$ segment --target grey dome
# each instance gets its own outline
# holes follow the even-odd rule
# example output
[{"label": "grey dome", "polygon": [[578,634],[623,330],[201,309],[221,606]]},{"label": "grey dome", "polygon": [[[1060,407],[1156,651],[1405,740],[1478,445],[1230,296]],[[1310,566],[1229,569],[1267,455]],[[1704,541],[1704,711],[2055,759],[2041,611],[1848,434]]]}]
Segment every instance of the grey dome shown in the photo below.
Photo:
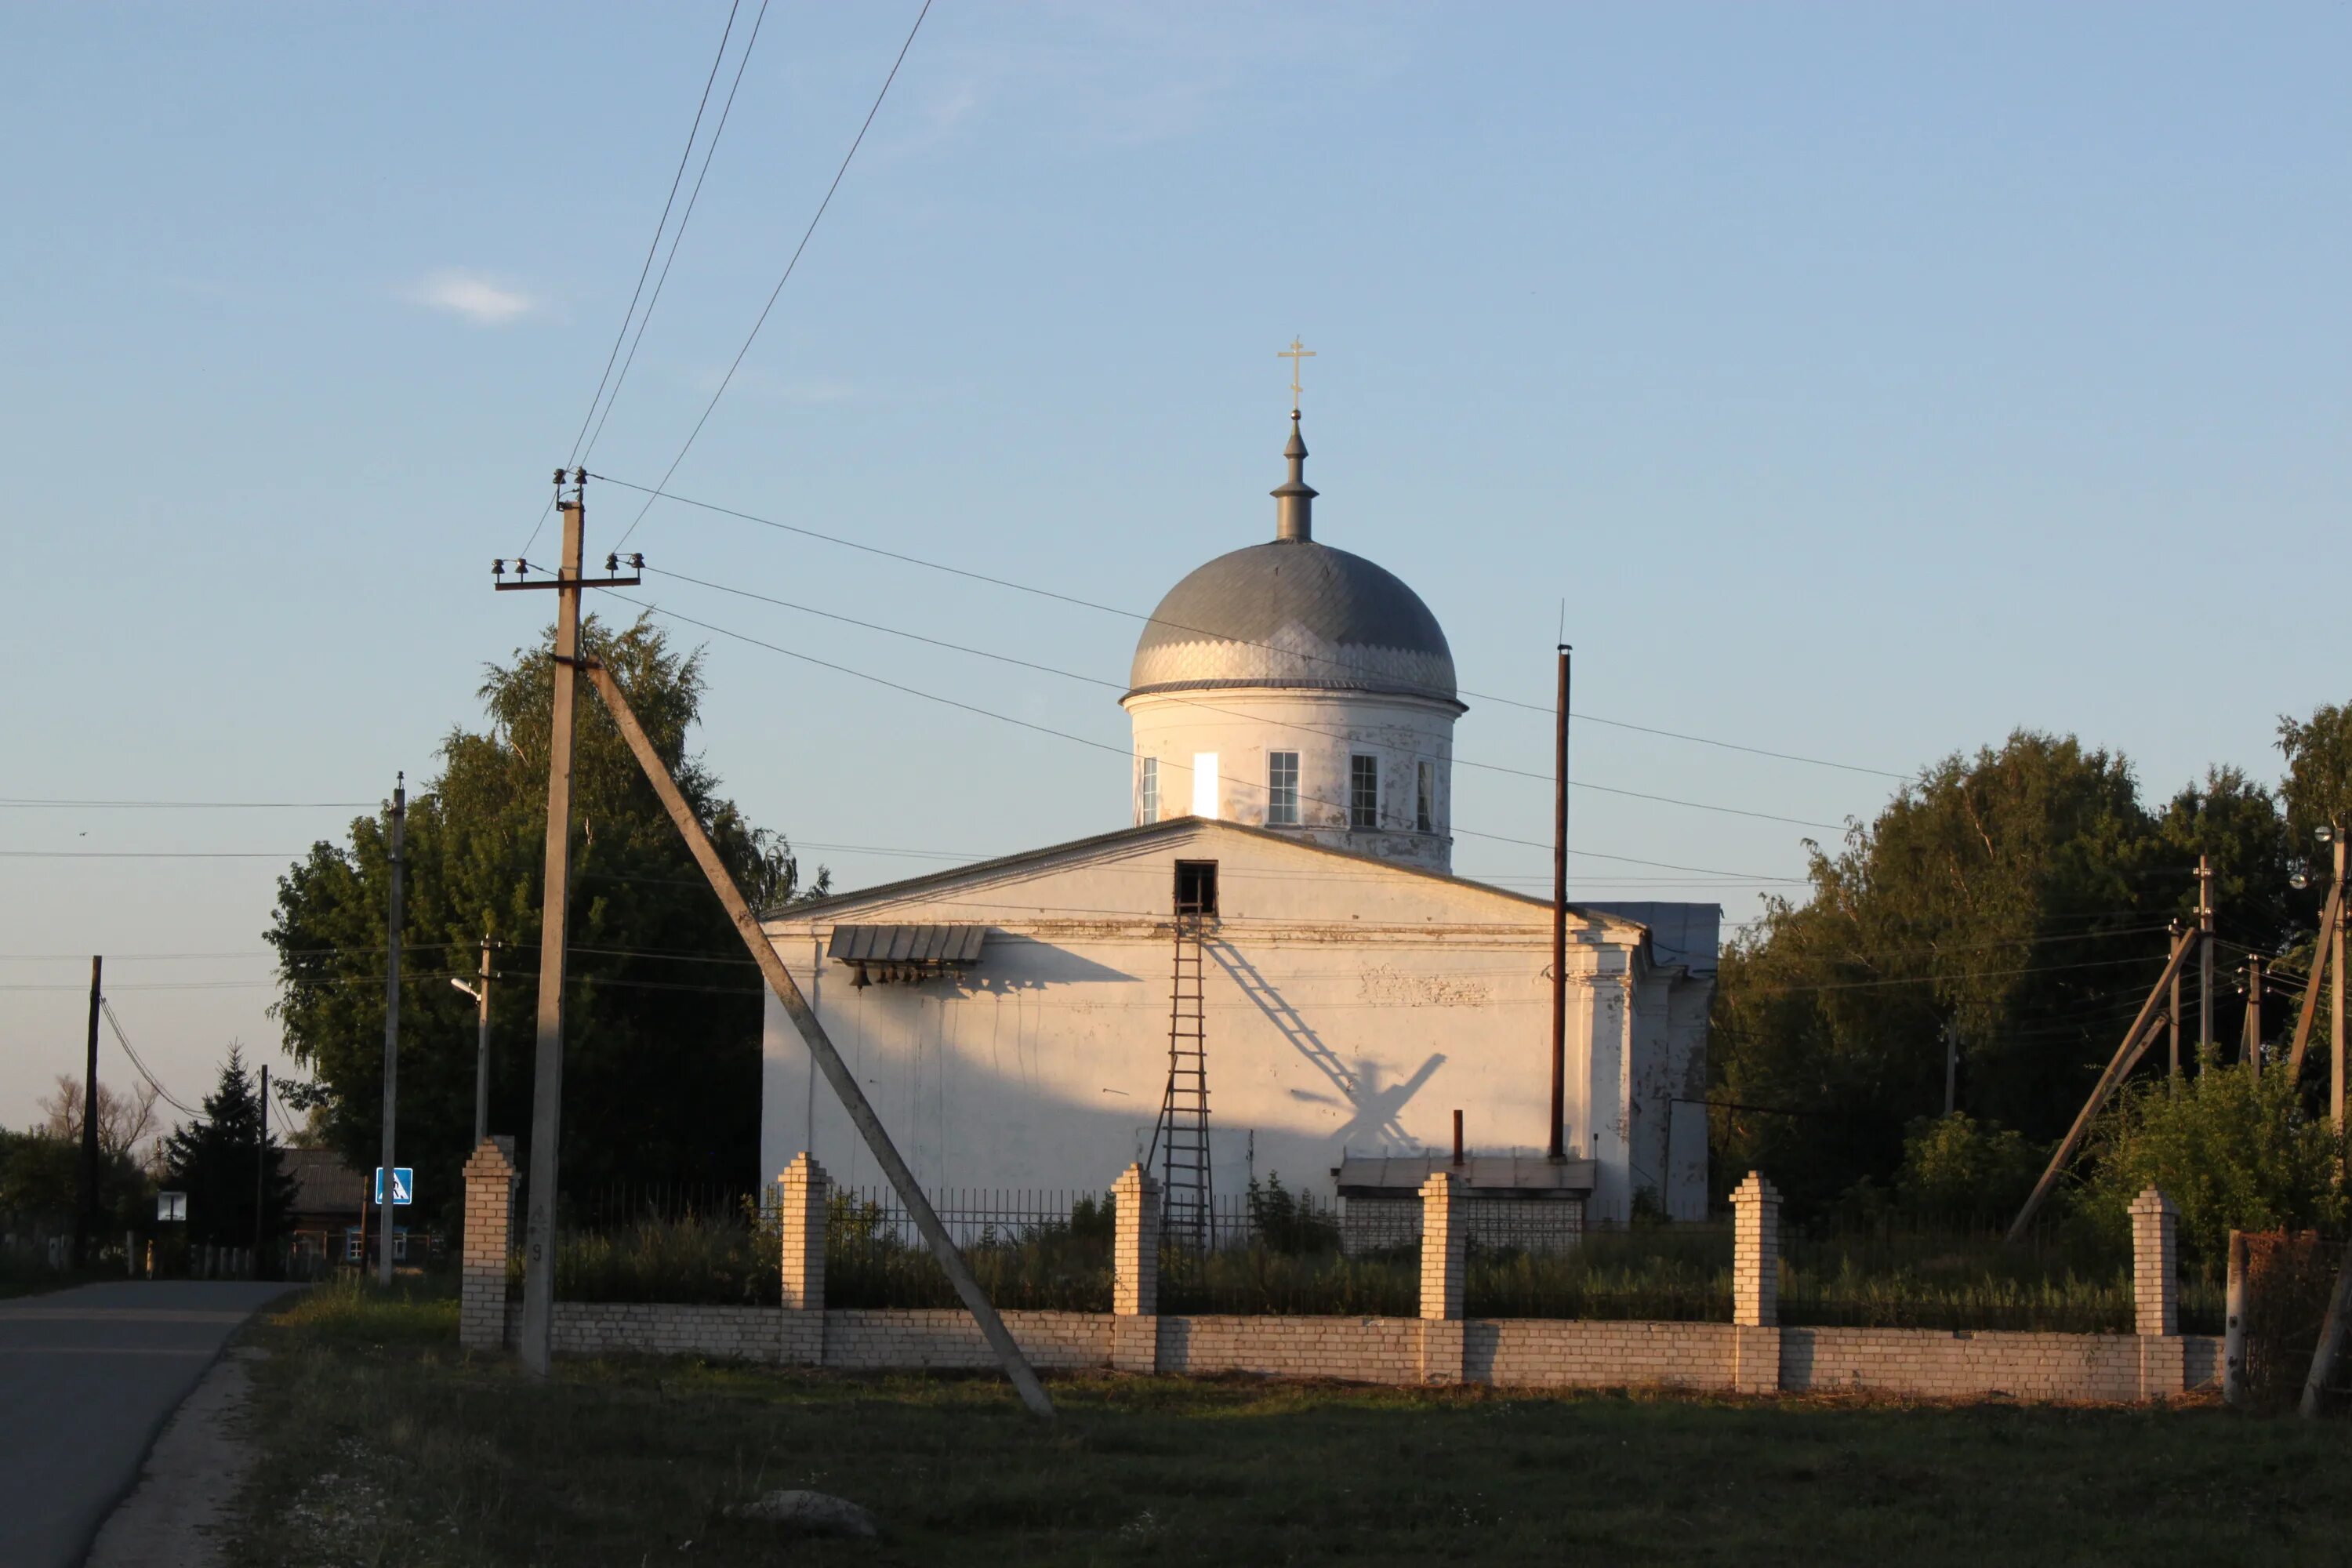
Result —
[{"label": "grey dome", "polygon": [[1130,696],[1181,689],[1267,686],[1398,693],[1455,701],[1455,677],[1449,647],[1437,620],[1419,596],[1397,576],[1367,559],[1307,539],[1284,539],[1239,549],[1212,560],[1187,575],[1163,598],[1139,642],[1131,668]]}]

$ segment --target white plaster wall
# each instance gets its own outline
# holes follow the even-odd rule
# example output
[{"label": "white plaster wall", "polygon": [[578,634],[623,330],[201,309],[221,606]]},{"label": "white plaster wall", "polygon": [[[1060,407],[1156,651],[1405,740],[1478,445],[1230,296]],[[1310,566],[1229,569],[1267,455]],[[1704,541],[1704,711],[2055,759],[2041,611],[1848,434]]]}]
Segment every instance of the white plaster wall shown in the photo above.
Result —
[{"label": "white plaster wall", "polygon": [[1669,986],[1668,1056],[1664,1087],[1669,1093],[1660,1113],[1667,1120],[1667,1208],[1670,1218],[1698,1220],[1706,1217],[1708,1207],[1708,1135],[1706,1097],[1706,1052],[1715,976],[1711,974],[1672,978]]},{"label": "white plaster wall", "polygon": [[[1188,812],[1194,798],[1193,763],[1197,754],[1213,752],[1218,758],[1218,819],[1265,826],[1269,751],[1296,751],[1299,755],[1300,836],[1341,849],[1439,870],[1450,870],[1451,747],[1457,706],[1429,700],[1354,693],[1252,688],[1155,694],[1124,699],[1132,720],[1137,763],[1133,773],[1130,820],[1142,823],[1141,759],[1158,758],[1161,817]],[[1381,829],[1357,832],[1348,827],[1351,755],[1369,752],[1381,760]],[[1426,759],[1436,765],[1432,833],[1416,831],[1417,763]]]},{"label": "white plaster wall", "polygon": [[[1237,1192],[1249,1173],[1326,1195],[1340,1155],[1447,1148],[1457,1107],[1475,1151],[1543,1150],[1549,1101],[1549,912],[1528,900],[1190,821],[1107,851],[866,902],[835,902],[819,918],[768,921],[770,936],[925,1185],[1100,1190],[1148,1141],[1165,1078],[1172,938],[1165,916],[1177,858],[1218,860],[1222,913],[1206,951],[1206,1014],[1219,1190]],[[1642,934],[1631,922],[1587,918],[1571,929],[1569,1147],[1604,1164],[1592,1217],[1624,1217],[1628,989]],[[781,1009],[770,1005],[764,1049],[763,1162],[772,1174],[804,1147],[848,1184],[874,1184],[877,1171]],[[981,963],[961,980],[853,988],[850,971],[820,957],[835,922],[976,922],[991,928]]]}]

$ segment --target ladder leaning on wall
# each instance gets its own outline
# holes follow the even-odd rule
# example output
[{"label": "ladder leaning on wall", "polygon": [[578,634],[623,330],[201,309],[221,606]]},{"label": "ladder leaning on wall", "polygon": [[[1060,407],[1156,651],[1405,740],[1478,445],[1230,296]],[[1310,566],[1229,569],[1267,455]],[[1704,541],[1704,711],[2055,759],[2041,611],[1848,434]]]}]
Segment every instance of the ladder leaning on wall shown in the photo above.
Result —
[{"label": "ladder leaning on wall", "polygon": [[1154,1130],[1152,1152],[1159,1156],[1164,1205],[1163,1237],[1169,1246],[1195,1256],[1204,1255],[1213,1244],[1213,1184],[1209,1142],[1209,1100],[1206,1079],[1202,945],[1205,916],[1199,909],[1186,910],[1181,903],[1175,914],[1168,1076],[1159,1119]]}]

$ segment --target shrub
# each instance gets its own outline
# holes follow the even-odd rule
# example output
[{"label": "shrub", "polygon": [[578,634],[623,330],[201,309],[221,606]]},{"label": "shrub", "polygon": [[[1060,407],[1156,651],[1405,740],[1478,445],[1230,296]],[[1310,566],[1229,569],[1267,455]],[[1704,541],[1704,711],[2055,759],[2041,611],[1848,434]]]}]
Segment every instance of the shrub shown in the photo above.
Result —
[{"label": "shrub", "polygon": [[1941,1118],[1917,1118],[1906,1126],[1903,1160],[1893,1183],[1899,1208],[1915,1222],[1948,1226],[1976,1227],[2004,1224],[2021,1207],[2045,1165],[2048,1151],[2028,1143],[2019,1132],[1957,1112]]},{"label": "shrub", "polygon": [[[773,1223],[756,1216],[731,1222],[693,1215],[674,1219],[648,1219],[615,1232],[569,1236],[562,1240],[556,1255],[555,1289],[557,1300],[587,1302],[661,1302],[710,1305],[777,1304],[781,1299],[779,1241]],[[510,1281],[520,1283],[520,1258],[510,1264]]]},{"label": "shrub", "polygon": [[2336,1226],[2347,1217],[2346,1195],[2337,1173],[2344,1143],[2324,1121],[2305,1113],[2297,1088],[2278,1069],[2258,1079],[2243,1065],[2224,1066],[2209,1051],[2176,1096],[2162,1079],[2128,1086],[2102,1121],[2094,1147],[2095,1170],[2084,1194],[2084,1212],[2105,1233],[2128,1236],[2128,1204],[2150,1185],[2166,1194],[2179,1212],[2179,1234],[2182,1246],[2210,1261],[2221,1256],[2228,1231]]}]

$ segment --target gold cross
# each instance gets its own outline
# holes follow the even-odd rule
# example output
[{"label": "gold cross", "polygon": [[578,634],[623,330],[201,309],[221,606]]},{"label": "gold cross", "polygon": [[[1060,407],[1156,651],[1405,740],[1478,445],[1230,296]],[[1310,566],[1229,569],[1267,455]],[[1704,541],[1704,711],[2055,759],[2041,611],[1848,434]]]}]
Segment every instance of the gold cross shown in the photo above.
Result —
[{"label": "gold cross", "polygon": [[1290,386],[1293,395],[1293,413],[1297,414],[1302,388],[1299,379],[1300,363],[1305,357],[1316,357],[1316,351],[1304,350],[1302,342],[1295,335],[1293,342],[1287,349],[1277,353],[1277,357],[1290,358],[1293,363],[1293,377]]}]

